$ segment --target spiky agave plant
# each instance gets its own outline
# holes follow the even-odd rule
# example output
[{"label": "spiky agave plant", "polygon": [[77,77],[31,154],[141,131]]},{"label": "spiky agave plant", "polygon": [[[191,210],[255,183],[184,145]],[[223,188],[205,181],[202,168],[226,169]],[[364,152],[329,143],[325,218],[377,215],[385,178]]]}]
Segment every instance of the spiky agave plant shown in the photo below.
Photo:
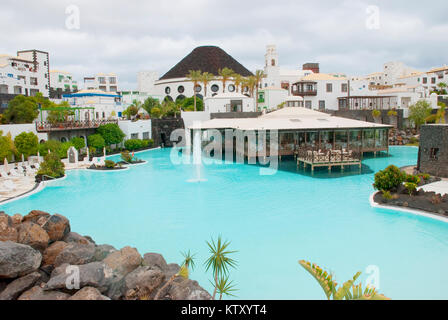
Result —
[{"label": "spiky agave plant", "polygon": [[329,301],[332,297],[333,300],[390,300],[390,298],[378,293],[375,289],[368,286],[362,291],[362,284],[354,285],[355,282],[361,274],[361,272],[356,273],[352,280],[347,280],[339,289],[337,282],[333,280],[333,276],[317,265],[301,259],[298,263],[314,277],[322,288]]},{"label": "spiky agave plant", "polygon": [[212,270],[214,281],[214,291],[212,297],[214,301],[218,290],[219,282],[220,278],[228,275],[230,268],[235,268],[237,264],[235,260],[229,257],[229,255],[237,251],[230,251],[227,249],[230,244],[230,241],[223,241],[220,235],[216,243],[212,238],[211,242],[207,242],[211,255],[205,263],[206,271],[210,269]]}]

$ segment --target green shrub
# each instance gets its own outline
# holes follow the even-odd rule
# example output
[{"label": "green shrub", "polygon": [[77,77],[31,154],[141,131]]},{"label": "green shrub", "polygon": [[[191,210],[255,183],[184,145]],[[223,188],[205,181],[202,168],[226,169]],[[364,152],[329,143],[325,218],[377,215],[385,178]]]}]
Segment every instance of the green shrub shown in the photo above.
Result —
[{"label": "green shrub", "polygon": [[372,111],[372,115],[374,118],[382,116],[381,115],[381,111],[380,111],[376,109]]},{"label": "green shrub", "polygon": [[121,159],[126,162],[129,163],[131,163],[133,159],[132,160],[132,156],[129,151],[126,150],[126,151],[121,152]]},{"label": "green shrub", "polygon": [[430,179],[430,175],[426,173],[421,173],[417,175],[419,176],[417,177],[419,177],[424,180],[428,180]]},{"label": "green shrub", "polygon": [[405,182],[413,183],[418,185],[420,182],[420,178],[416,175],[406,175]]},{"label": "green shrub", "polygon": [[150,114],[152,118],[156,118],[156,119],[161,117],[162,115],[162,110],[158,107],[153,107],[150,112]]},{"label": "green shrub", "polygon": [[389,115],[387,116],[392,116],[396,117],[397,115],[397,111],[393,110],[389,110],[387,114]]},{"label": "green shrub", "polygon": [[85,147],[85,140],[83,138],[77,137],[73,137],[70,141],[75,148],[79,151],[81,149]]},{"label": "green shrub", "polygon": [[51,177],[58,178],[64,176],[65,172],[64,165],[60,159],[59,155],[55,152],[51,152],[44,157],[44,161],[40,164],[40,168],[38,172],[36,173],[39,175],[46,175]]},{"label": "green shrub", "polygon": [[405,180],[406,174],[397,167],[392,164],[385,169],[376,173],[375,176],[375,181],[373,185],[376,190],[387,191],[391,191],[398,188]]},{"label": "green shrub", "polygon": [[102,149],[106,144],[104,138],[99,134],[95,134],[88,136],[88,146],[91,147],[95,148],[95,150]]},{"label": "green shrub", "polygon": [[28,132],[23,132],[21,133],[15,137],[14,142],[16,148],[19,155],[23,154],[25,158],[28,158],[29,156],[37,154],[39,142],[38,144],[38,138],[35,134],[31,132],[27,133]]},{"label": "green shrub", "polygon": [[382,194],[383,198],[387,200],[389,200],[393,199],[393,197],[390,191],[383,191]]},{"label": "green shrub", "polygon": [[57,151],[58,154],[60,158],[66,158],[67,156],[67,152],[69,148],[73,146],[72,142],[69,141],[61,143],[60,147]]},{"label": "green shrub", "polygon": [[110,160],[105,160],[105,166],[108,168],[113,168],[117,165],[116,164],[114,161]]},{"label": "green shrub", "polygon": [[406,182],[405,184],[405,188],[406,188],[410,196],[416,191],[417,185],[417,184],[410,182]]},{"label": "green shrub", "polygon": [[39,144],[38,148],[41,156],[44,156],[48,154],[48,150],[50,150],[51,153],[59,153],[59,149],[61,148],[61,142],[57,140],[49,140],[45,142],[40,144]]},{"label": "green shrub", "polygon": [[113,123],[109,123],[109,124],[102,125],[97,128],[97,133],[101,135],[103,138],[105,142],[105,144],[109,146],[113,144],[118,144],[122,142],[125,135],[121,129],[119,128],[118,124]]},{"label": "green shrub", "polygon": [[133,139],[129,139],[124,142],[124,145],[126,149],[132,151],[134,150],[143,148],[148,146],[149,145],[149,141],[147,140]]}]

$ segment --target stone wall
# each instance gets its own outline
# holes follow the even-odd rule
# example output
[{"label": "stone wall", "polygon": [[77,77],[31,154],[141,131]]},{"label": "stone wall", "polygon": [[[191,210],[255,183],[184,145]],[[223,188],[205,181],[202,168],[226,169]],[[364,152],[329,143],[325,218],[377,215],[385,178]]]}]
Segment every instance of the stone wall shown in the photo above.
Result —
[{"label": "stone wall", "polygon": [[419,171],[442,177],[448,177],[448,125],[422,125],[420,131],[420,143],[419,152],[418,169]]},{"label": "stone wall", "polygon": [[152,119],[151,123],[152,127],[152,138],[154,141],[154,146],[159,146],[172,147],[173,143],[170,140],[170,136],[173,131],[177,129],[184,129],[184,122],[182,118],[172,118],[170,119]]}]

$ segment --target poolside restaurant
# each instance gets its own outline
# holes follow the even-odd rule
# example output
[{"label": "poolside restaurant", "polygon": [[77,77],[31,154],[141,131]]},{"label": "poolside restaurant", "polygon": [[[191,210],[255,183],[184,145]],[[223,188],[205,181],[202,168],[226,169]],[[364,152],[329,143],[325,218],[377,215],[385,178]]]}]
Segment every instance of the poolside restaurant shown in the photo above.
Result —
[{"label": "poolside restaurant", "polygon": [[[193,130],[207,130],[214,129],[219,130],[224,137],[225,130],[241,131],[245,132],[252,131],[257,136],[260,131],[266,131],[266,145],[254,145],[258,155],[270,156],[270,149],[269,133],[272,129],[278,132],[278,156],[294,156],[298,165],[310,166],[312,171],[318,166],[327,167],[330,171],[333,166],[339,166],[343,170],[345,166],[357,165],[361,167],[362,158],[364,153],[369,152],[375,153],[384,151],[388,153],[388,134],[392,126],[383,124],[379,124],[339,117],[301,107],[287,107],[253,118],[213,119],[196,124],[188,129]],[[245,137],[244,157],[253,156],[253,150],[248,150],[248,138]],[[189,137],[193,137],[192,131]]]}]

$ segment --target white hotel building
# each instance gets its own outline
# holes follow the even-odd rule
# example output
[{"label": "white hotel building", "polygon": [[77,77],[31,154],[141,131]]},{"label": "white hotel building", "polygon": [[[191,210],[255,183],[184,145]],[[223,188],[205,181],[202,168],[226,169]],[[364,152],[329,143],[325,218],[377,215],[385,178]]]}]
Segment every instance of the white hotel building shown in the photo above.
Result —
[{"label": "white hotel building", "polygon": [[0,109],[5,109],[9,101],[16,95],[20,94],[28,96],[33,96],[38,92],[42,93],[44,97],[49,97],[50,80],[49,65],[49,53],[37,50],[24,50],[17,52],[17,56],[14,56],[6,54],[0,55]]}]

